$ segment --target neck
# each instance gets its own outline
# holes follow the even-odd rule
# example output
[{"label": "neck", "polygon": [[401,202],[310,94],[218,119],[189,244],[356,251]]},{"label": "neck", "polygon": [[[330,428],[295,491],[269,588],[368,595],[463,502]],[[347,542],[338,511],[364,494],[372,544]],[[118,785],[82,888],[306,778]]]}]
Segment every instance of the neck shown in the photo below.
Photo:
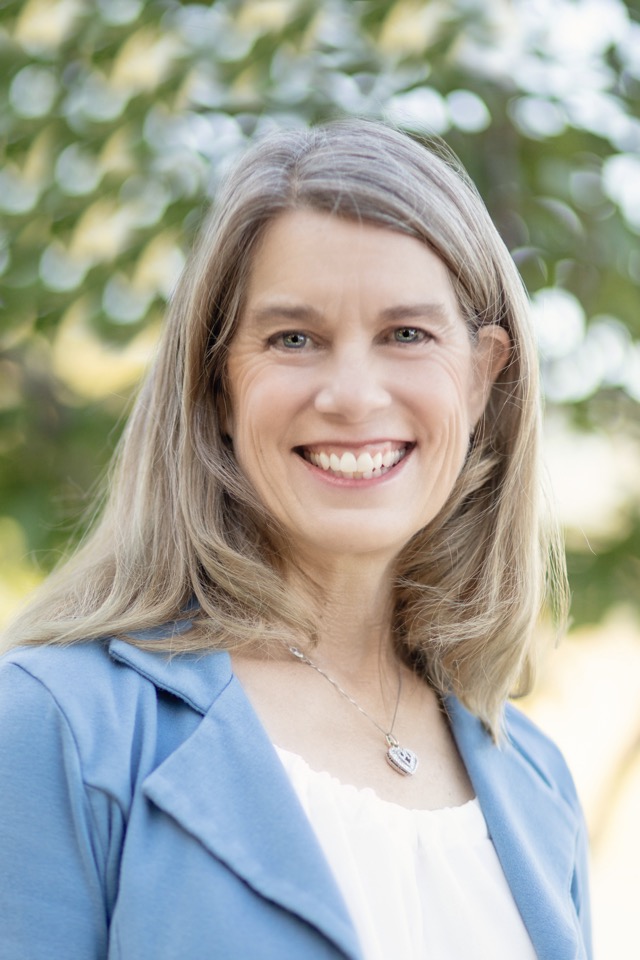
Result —
[{"label": "neck", "polygon": [[[320,587],[321,599],[313,601],[317,609],[318,645],[312,655],[324,666],[338,671],[344,678],[352,677],[367,681],[388,673],[391,667],[395,672],[395,659],[392,636],[392,606],[391,573],[389,567],[363,562],[328,564],[309,578]],[[290,579],[299,587],[301,578],[294,574]]]}]

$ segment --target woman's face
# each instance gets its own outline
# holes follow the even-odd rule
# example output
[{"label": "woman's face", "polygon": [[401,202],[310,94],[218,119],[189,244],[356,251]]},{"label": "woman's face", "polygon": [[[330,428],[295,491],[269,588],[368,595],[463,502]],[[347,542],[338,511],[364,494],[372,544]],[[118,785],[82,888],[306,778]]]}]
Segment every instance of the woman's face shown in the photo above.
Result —
[{"label": "woman's face", "polygon": [[433,519],[447,500],[465,459],[470,435],[485,406],[491,383],[507,358],[506,332],[496,327],[483,328],[474,344],[461,317],[447,271],[440,259],[416,239],[376,226],[349,221],[308,209],[284,213],[268,227],[252,265],[245,305],[229,355],[230,433],[237,462],[268,510],[284,526],[301,558],[323,560],[342,555],[368,555],[391,561],[413,535]]}]

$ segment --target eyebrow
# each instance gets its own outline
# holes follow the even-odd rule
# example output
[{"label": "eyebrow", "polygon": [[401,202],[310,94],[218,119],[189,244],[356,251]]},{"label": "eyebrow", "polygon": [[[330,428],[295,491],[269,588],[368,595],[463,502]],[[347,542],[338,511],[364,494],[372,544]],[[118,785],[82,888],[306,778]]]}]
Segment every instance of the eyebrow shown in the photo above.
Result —
[{"label": "eyebrow", "polygon": [[322,313],[311,306],[302,304],[298,305],[272,303],[260,308],[249,311],[248,318],[252,323],[258,326],[262,325],[274,320],[309,321],[313,320],[318,321],[322,321]]},{"label": "eyebrow", "polygon": [[450,319],[450,312],[442,302],[424,302],[424,303],[408,304],[401,304],[384,309],[379,313],[379,317],[384,320],[391,321],[403,321],[427,317],[444,323]]},{"label": "eyebrow", "polygon": [[[294,322],[320,322],[324,319],[323,314],[311,305],[301,304],[295,305],[283,303],[272,303],[250,311],[248,315],[250,322],[258,326],[277,320],[286,320]],[[378,313],[378,319],[387,322],[403,322],[427,317],[443,324],[451,320],[450,312],[442,302],[424,302],[422,303],[400,304],[385,308]]]}]

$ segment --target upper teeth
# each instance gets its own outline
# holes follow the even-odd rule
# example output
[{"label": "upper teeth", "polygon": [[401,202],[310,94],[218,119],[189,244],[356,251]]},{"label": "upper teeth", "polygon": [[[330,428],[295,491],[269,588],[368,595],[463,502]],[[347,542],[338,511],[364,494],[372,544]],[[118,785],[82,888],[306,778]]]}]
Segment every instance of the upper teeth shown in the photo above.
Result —
[{"label": "upper teeth", "polygon": [[406,446],[397,449],[371,454],[365,451],[357,455],[351,451],[345,451],[341,456],[323,451],[317,452],[307,452],[306,456],[315,466],[347,478],[359,478],[368,479],[381,474],[396,464],[406,454]]}]

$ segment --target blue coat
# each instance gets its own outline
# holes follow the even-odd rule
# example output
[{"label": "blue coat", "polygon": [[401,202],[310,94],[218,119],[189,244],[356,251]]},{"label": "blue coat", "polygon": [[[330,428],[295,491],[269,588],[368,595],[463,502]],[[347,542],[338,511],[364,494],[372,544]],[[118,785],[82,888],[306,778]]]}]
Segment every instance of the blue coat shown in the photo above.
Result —
[{"label": "blue coat", "polygon": [[[348,913],[312,830],[262,726],[232,672],[228,654],[163,656],[113,639],[61,648],[43,647],[12,651],[0,665],[0,957],[4,960],[333,960],[361,960],[362,955]],[[452,698],[447,704],[453,733],[477,794],[513,894],[540,960],[587,960],[591,958],[585,828],[572,780],[557,749],[513,707],[507,707],[508,742],[498,750],[477,720]]]}]

